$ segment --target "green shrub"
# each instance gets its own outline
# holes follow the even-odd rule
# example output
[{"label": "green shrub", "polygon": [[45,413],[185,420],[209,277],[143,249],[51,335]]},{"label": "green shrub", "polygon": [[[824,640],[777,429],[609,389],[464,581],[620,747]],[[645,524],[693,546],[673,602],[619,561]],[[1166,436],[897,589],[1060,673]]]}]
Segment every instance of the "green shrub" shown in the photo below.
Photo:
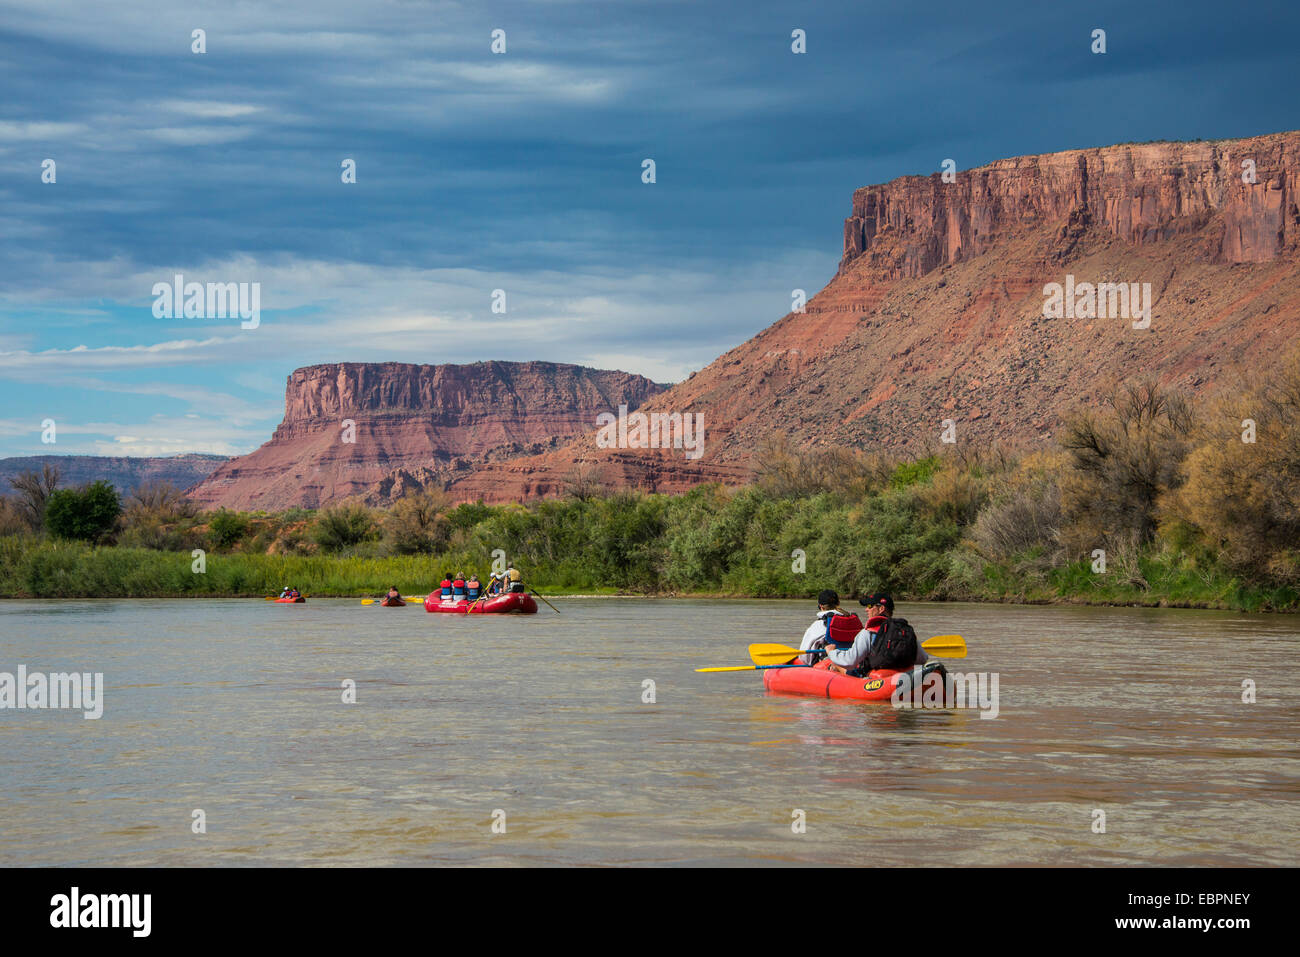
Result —
[{"label": "green shrub", "polygon": [[338,552],[370,540],[376,533],[376,526],[370,510],[357,503],[342,503],[320,511],[311,528],[311,538],[323,549],[330,552]]},{"label": "green shrub", "polygon": [[209,538],[214,548],[219,549],[229,548],[242,539],[249,527],[249,520],[246,515],[222,508],[208,518]]},{"label": "green shrub", "polygon": [[64,539],[91,542],[97,542],[107,537],[113,530],[121,513],[121,502],[115,489],[107,481],[99,480],[81,489],[65,489],[52,491],[45,504],[45,525],[52,535]]}]

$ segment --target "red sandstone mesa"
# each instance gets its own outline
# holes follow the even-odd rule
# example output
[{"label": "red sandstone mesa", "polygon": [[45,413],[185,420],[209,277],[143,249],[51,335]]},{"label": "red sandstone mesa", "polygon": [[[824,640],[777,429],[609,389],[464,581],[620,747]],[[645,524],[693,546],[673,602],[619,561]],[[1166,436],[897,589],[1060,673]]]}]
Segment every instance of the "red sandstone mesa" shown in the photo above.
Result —
[{"label": "red sandstone mesa", "polygon": [[[390,501],[407,489],[428,484],[440,487],[471,468],[498,459],[541,452],[592,426],[598,414],[626,404],[633,409],[664,388],[638,375],[552,363],[483,362],[470,365],[434,365],[345,363],[298,368],[288,379],[284,419],[269,442],[251,454],[229,461],[189,492],[200,503],[244,509],[280,509],[292,506],[313,506],[355,495],[376,503]],[[355,443],[343,442],[345,419],[355,422]]]},{"label": "red sandstone mesa", "polygon": [[[838,443],[859,448],[935,448],[944,418],[955,421],[959,443],[1048,441],[1064,412],[1090,401],[1114,381],[1144,373],[1203,395],[1236,384],[1238,375],[1265,376],[1300,337],[1300,131],[1234,140],[1126,145],[1013,158],[958,173],[953,184],[938,175],[906,177],[855,191],[838,271],[801,314],[790,314],[664,393],[641,382],[642,411],[702,414],[706,431],[703,457],[692,461],[676,449],[598,449],[591,405],[572,420],[548,411],[537,392],[519,391],[524,417],[574,423],[568,431],[531,431],[532,438],[566,436],[540,449],[497,430],[484,442],[456,437],[473,422],[455,416],[394,428],[384,456],[357,482],[338,463],[318,480],[333,434],[297,432],[290,417],[259,455],[256,474],[236,460],[200,487],[210,502],[321,501],[363,488],[378,499],[390,498],[415,481],[444,481],[458,500],[502,501],[556,494],[577,469],[610,485],[677,492],[704,481],[745,482],[762,440],[781,431],[797,445]],[[1043,287],[1069,275],[1079,281],[1150,282],[1155,301],[1150,329],[1136,330],[1123,319],[1046,319]],[[441,379],[423,400],[458,409],[464,393]],[[391,471],[423,455],[447,466],[418,472]],[[216,482],[237,479],[239,492],[223,499]],[[1254,160],[1257,182],[1243,183],[1242,160]],[[808,287],[816,277],[793,276],[790,285]]]}]

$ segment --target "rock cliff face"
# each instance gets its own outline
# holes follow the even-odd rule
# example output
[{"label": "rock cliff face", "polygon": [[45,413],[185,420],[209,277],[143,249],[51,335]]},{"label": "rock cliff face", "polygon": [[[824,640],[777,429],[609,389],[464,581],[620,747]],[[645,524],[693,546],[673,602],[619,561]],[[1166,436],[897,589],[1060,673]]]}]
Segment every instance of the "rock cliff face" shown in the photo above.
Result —
[{"label": "rock cliff face", "polygon": [[[842,268],[864,257],[881,278],[917,278],[937,268],[975,259],[1035,225],[1057,225],[1064,239],[1092,225],[1134,247],[1167,242],[1183,235],[1199,234],[1198,259],[1212,263],[1266,262],[1296,250],[1300,229],[1296,214],[1296,173],[1300,166],[1300,141],[1295,133],[1211,143],[1162,143],[1119,146],[1009,159],[956,175],[954,182],[944,183],[941,175],[909,177],[857,190],[845,225]],[[1242,181],[1252,163],[1254,184]]]},{"label": "rock cliff face", "polygon": [[[744,481],[765,438],[782,431],[797,445],[840,444],[867,449],[935,449],[946,420],[952,420],[958,442],[1023,444],[1048,441],[1065,412],[1094,400],[1117,381],[1143,374],[1203,394],[1268,373],[1300,337],[1300,209],[1300,131],[1228,141],[1126,145],[1007,159],[958,174],[949,184],[939,175],[905,178],[855,191],[838,272],[801,314],[790,314],[645,405],[642,411],[696,412],[706,419],[705,455],[691,462],[680,451],[600,449],[592,432],[551,453],[490,464],[452,485],[456,497],[497,501],[554,492],[577,467],[609,484],[678,491],[705,480]],[[1149,328],[1135,329],[1127,316],[1044,317],[1045,285],[1075,281],[1149,284],[1153,302]],[[1253,162],[1254,182],[1243,182],[1244,161]]]},{"label": "rock cliff face", "polygon": [[563,364],[487,362],[470,365],[431,365],[348,363],[314,366],[296,370],[287,381],[284,419],[268,443],[249,455],[232,460],[190,491],[190,497],[206,505],[275,510],[293,506],[312,507],[352,495],[381,504],[418,485],[445,485],[471,469],[493,460],[543,452],[595,425],[599,413],[617,409],[623,403],[634,409],[664,388],[640,376]]}]

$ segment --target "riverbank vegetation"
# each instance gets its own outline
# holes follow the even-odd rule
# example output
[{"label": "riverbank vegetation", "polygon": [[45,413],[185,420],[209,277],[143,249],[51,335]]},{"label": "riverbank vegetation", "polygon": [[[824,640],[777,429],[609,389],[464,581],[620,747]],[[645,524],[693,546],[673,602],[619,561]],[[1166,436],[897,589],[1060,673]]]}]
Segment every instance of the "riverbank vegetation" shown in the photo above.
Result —
[{"label": "riverbank vegetation", "polygon": [[200,512],[172,488],[143,487],[123,501],[109,529],[104,489],[64,495],[47,476],[32,475],[0,504],[0,595],[11,597],[270,595],[291,583],[309,595],[375,595],[395,583],[406,595],[428,592],[447,570],[486,573],[495,553],[509,557],[542,592],[809,597],[830,586],[845,596],[882,588],[904,599],[1118,603],[1300,611],[1300,362],[1293,362],[1284,376],[1201,407],[1148,381],[1123,384],[1105,402],[1066,421],[1052,447],[1024,451],[956,445],[904,460],[843,449],[798,450],[778,437],[760,451],[755,483],[737,490],[708,485],[677,496],[598,491],[584,480],[565,497],[522,505],[452,504],[441,490],[418,492],[381,511],[356,502],[276,513]]}]

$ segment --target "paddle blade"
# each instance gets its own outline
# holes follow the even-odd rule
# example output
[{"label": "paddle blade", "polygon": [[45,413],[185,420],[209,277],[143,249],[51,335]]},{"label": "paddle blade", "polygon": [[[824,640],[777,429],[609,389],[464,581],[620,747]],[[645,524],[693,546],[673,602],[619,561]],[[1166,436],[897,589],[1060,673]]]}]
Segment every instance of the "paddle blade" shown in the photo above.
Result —
[{"label": "paddle blade", "polygon": [[921,644],[927,653],[940,657],[951,658],[964,658],[967,654],[967,648],[964,638],[959,635],[941,635],[930,638]]},{"label": "paddle blade", "polygon": [[767,643],[757,643],[749,645],[749,652],[753,661],[756,665],[771,664],[789,660],[801,654],[800,650],[783,644]]},{"label": "paddle blade", "polygon": [[362,599],[361,602],[362,605],[366,605],[375,604],[375,600],[367,598],[368,599]]}]

